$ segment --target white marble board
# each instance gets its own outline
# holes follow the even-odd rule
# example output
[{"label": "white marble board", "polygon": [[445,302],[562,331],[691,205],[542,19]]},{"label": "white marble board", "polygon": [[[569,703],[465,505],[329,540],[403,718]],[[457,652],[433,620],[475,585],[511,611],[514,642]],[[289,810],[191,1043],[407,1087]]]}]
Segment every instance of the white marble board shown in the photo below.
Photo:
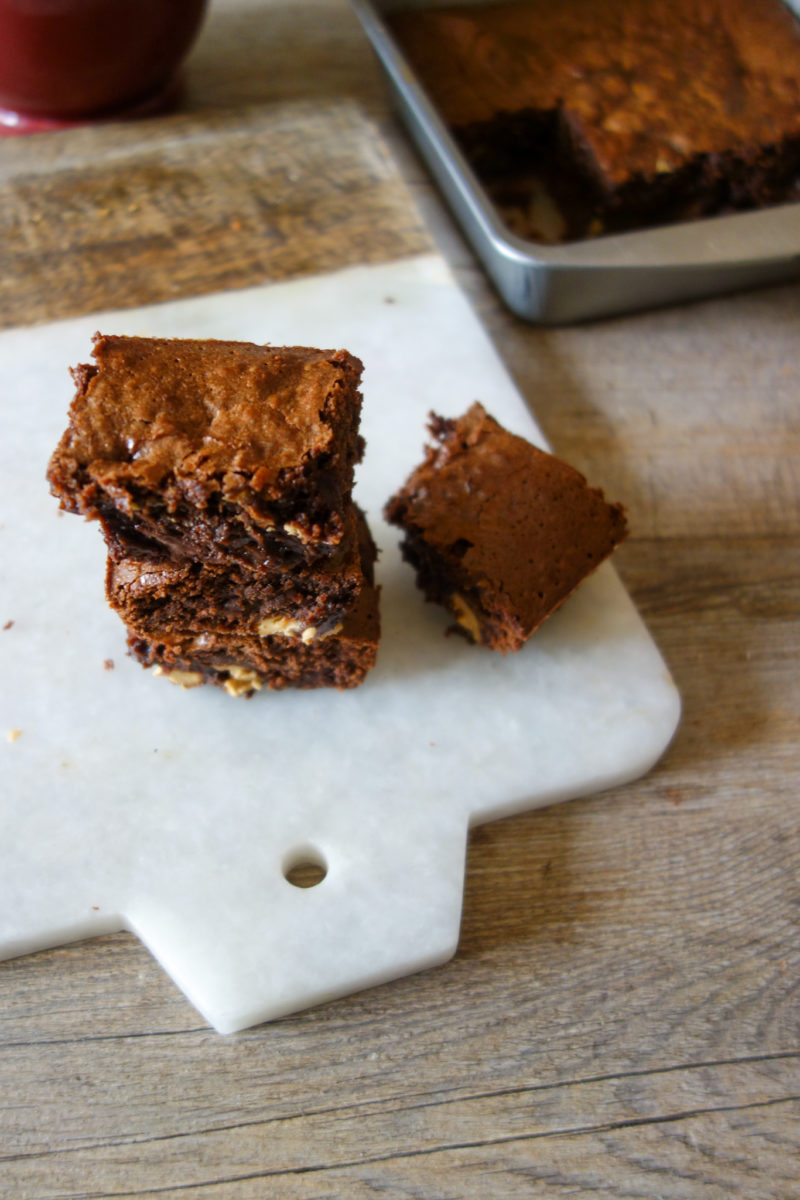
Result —
[{"label": "white marble board", "polygon": [[[444,635],[448,616],[423,600],[397,550],[398,533],[382,522],[382,504],[420,458],[429,409],[456,416],[477,398],[506,426],[543,445],[543,438],[481,327],[438,255],[428,255],[381,266],[0,333],[0,755],[0,958],[124,928],[135,932],[207,1021],[226,1033],[441,962],[455,953],[459,932],[468,826],[624,783],[646,772],[665,749],[679,720],[679,698],[662,659],[610,564],[594,573],[518,655],[501,656]],[[365,361],[363,430],[368,448],[355,489],[380,547],[383,633],[378,665],[362,687],[351,692],[260,693],[248,702],[208,687],[182,692],[126,657],[122,625],[103,600],[104,548],[98,527],[59,513],[44,480],[47,460],[64,426],[72,388],[66,367],[87,360],[95,331],[223,338],[347,347]],[[328,874],[313,888],[296,888],[284,878],[287,865],[306,858],[323,861]]]}]

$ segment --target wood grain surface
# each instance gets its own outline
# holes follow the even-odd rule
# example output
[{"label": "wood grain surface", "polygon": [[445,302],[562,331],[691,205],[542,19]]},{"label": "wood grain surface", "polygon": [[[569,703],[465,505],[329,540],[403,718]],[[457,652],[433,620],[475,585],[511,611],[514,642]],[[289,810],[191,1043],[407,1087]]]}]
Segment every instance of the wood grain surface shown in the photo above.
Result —
[{"label": "wood grain surface", "polygon": [[508,315],[463,244],[389,110],[368,46],[344,0],[280,3],[218,0],[188,66],[184,110],[146,123],[78,131],[0,144],[0,313],[6,326],[412,253],[428,244],[413,205],[418,205],[555,449],[628,507],[633,534],[617,555],[618,567],[674,674],[684,700],[683,723],[667,755],[647,778],[614,792],[478,828],[470,839],[460,951],[446,966],[224,1039],[208,1030],[139,943],[123,933],[0,964],[0,1194],[14,1200],[127,1196],[247,1200],[264,1197],[539,1198],[635,1197],[650,1200],[796,1200],[800,1195],[800,653],[800,367],[797,354],[800,286],[783,287],[576,328],[537,329]]},{"label": "wood grain surface", "polygon": [[[0,173],[0,323],[5,326],[68,316],[73,313],[165,300],[327,271],[355,263],[385,261],[425,248],[427,239],[372,127],[353,104],[345,101],[322,109],[306,101],[197,117],[187,115],[142,126],[109,126],[104,129],[17,139],[6,146]],[[73,153],[63,154],[62,144],[69,139]]]}]

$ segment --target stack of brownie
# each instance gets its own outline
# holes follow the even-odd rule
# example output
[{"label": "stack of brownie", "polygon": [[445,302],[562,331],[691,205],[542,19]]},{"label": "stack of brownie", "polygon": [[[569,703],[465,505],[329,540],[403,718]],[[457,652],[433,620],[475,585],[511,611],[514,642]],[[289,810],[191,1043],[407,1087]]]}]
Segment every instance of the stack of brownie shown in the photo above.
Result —
[{"label": "stack of brownie", "polygon": [[359,431],[361,362],[347,352],[210,340],[158,339],[95,335],[92,363],[73,370],[77,391],[70,410],[70,422],[49,464],[48,480],[63,509],[100,519],[108,551],[106,594],[126,625],[131,654],[182,686],[216,683],[235,696],[265,688],[359,685],[375,660],[379,633],[378,596],[373,574],[376,552],[366,521],[352,499],[353,472],[364,451]]}]

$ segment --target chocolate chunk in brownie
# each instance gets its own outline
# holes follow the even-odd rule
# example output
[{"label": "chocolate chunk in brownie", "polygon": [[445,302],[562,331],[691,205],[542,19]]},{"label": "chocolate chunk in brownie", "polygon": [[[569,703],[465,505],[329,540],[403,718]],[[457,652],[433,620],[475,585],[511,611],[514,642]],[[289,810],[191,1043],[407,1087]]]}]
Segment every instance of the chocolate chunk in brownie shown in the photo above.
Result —
[{"label": "chocolate chunk in brownie", "polygon": [[567,237],[626,228],[797,199],[800,174],[800,22],[784,0],[608,0],[601,5],[594,0],[514,0],[500,4],[460,5],[397,12],[391,19],[395,34],[432,98],[480,175],[507,195],[510,181],[542,178],[569,214]]},{"label": "chocolate chunk in brownie", "polygon": [[402,556],[417,570],[417,583],[428,599],[445,605],[472,640],[502,651],[517,651],[537,628],[628,533],[623,507],[610,503],[574,468],[502,428],[477,402],[458,420],[432,415],[430,429],[435,442],[427,448],[426,457],[385,507],[386,519],[403,529]]},{"label": "chocolate chunk in brownie", "polygon": [[271,635],[310,640],[340,627],[345,616],[354,606],[363,587],[372,585],[375,548],[363,515],[353,504],[345,517],[348,531],[335,556],[314,567],[301,564],[288,569],[276,566],[256,568],[235,561],[225,565],[147,555],[109,555],[106,576],[106,598],[125,623],[142,633],[158,635],[171,629],[197,633]]},{"label": "chocolate chunk in brownie", "polygon": [[93,362],[72,372],[78,388],[70,409],[70,422],[49,464],[48,480],[64,509],[99,518],[116,553],[149,551],[211,562],[240,561],[259,564],[269,555],[311,561],[333,552],[342,539],[355,466],[364,448],[359,434],[361,362],[346,351],[264,346],[230,341],[99,336],[94,339]]}]

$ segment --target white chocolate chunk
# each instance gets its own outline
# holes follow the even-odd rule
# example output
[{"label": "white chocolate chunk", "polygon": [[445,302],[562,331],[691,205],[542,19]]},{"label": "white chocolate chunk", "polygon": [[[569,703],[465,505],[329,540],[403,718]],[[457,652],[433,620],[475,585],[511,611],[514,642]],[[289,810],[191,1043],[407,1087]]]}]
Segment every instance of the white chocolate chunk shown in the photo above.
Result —
[{"label": "white chocolate chunk", "polygon": [[261,637],[274,636],[294,637],[298,636],[303,643],[308,645],[317,640],[322,640],[340,632],[343,624],[337,623],[334,627],[320,634],[316,626],[309,626],[303,629],[300,623],[295,619],[283,616],[271,616],[263,619],[257,627],[257,631]]},{"label": "white chocolate chunk", "polygon": [[153,669],[154,676],[164,676],[168,681],[185,689],[201,685],[203,681],[203,677],[200,672],[188,671],[179,669],[167,670],[160,665],[156,665]]},{"label": "white chocolate chunk", "polygon": [[479,643],[482,641],[479,621],[475,613],[459,593],[452,593],[451,602],[456,619],[461,626],[468,632],[475,642]]},{"label": "white chocolate chunk", "polygon": [[299,622],[292,618],[278,615],[265,617],[257,626],[258,636],[265,637],[272,635],[290,637],[298,635],[302,629]]},{"label": "white chocolate chunk", "polygon": [[240,696],[254,690],[261,690],[262,684],[256,672],[251,669],[233,663],[226,668],[230,677],[223,685],[225,692],[232,696]]},{"label": "white chocolate chunk", "polygon": [[301,526],[294,522],[285,522],[282,529],[289,535],[298,539],[304,544],[308,543],[310,539]]}]

